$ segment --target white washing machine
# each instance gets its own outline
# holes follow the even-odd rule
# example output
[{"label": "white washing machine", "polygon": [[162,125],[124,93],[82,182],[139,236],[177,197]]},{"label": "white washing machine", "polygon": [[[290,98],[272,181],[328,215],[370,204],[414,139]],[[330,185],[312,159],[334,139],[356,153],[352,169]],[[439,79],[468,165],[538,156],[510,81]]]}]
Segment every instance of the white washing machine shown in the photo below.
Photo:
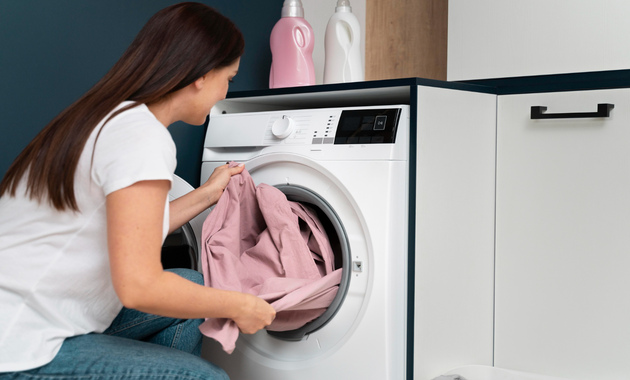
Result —
[{"label": "white washing machine", "polygon": [[397,105],[240,113],[211,116],[204,145],[201,181],[205,181],[216,167],[232,160],[243,163],[257,184],[264,183],[278,187],[292,200],[307,203],[318,210],[335,250],[337,266],[342,266],[344,274],[337,297],[323,316],[298,330],[272,334],[264,330],[252,335],[240,335],[232,355],[224,354],[219,344],[209,339],[204,340],[203,357],[223,367],[233,380],[332,379],[370,379],[381,380],[405,378],[407,333],[407,283],[409,199],[409,105]]}]

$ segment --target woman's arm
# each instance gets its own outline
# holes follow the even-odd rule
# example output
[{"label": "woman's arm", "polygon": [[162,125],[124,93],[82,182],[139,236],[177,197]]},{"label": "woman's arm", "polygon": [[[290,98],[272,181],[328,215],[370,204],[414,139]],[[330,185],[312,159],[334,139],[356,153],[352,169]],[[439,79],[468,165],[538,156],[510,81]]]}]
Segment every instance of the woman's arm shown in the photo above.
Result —
[{"label": "woman's arm", "polygon": [[275,316],[275,312],[269,304],[261,299],[252,295],[236,292],[220,290],[199,285],[163,270],[160,260],[162,239],[162,224],[165,204],[170,185],[168,181],[143,181],[107,195],[107,232],[112,280],[116,292],[121,301],[126,307],[149,313],[176,318],[226,318],[233,319],[244,333],[253,333],[270,324]]},{"label": "woman's arm", "polygon": [[198,188],[170,202],[170,214],[169,233],[174,231],[216,203],[227,186],[231,177],[242,172],[245,166],[241,165],[229,169],[227,164],[216,168],[208,180]]}]

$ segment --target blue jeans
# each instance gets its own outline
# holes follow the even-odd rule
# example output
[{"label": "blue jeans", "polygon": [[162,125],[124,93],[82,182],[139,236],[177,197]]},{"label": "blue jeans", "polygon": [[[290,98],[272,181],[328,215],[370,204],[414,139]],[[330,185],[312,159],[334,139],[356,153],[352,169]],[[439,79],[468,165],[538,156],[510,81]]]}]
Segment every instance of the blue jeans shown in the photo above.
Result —
[{"label": "blue jeans", "polygon": [[[180,379],[191,380],[195,379],[225,380],[229,378],[222,369],[200,358],[202,335],[197,328],[203,320],[186,320],[161,317],[123,308],[110,327],[102,334],[88,334],[66,339],[53,361],[41,367],[23,372],[5,373],[0,374],[0,380],[21,379],[59,380],[64,379],[99,380],[110,379],[152,380],[165,379],[173,380]],[[186,269],[172,269],[171,271],[194,282],[203,283],[203,278],[198,272]]]}]

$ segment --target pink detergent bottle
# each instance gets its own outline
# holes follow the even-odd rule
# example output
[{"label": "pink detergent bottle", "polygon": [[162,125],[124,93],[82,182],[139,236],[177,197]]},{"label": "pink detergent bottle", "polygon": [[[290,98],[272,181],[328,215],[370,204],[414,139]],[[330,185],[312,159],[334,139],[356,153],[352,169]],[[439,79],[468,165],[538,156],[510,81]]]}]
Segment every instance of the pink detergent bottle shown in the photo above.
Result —
[{"label": "pink detergent bottle", "polygon": [[284,0],[281,17],[272,30],[270,40],[270,46],[272,54],[272,61],[270,75],[270,88],[290,87],[310,85],[315,85],[315,73],[312,56],[314,41],[312,26],[304,19],[304,12],[301,0]]}]

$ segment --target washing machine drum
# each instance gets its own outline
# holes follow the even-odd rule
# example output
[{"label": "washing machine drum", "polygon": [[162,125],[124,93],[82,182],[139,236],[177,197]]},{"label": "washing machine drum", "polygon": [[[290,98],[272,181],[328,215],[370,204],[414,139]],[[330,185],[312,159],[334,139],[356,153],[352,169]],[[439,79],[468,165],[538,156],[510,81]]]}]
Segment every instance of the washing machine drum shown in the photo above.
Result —
[{"label": "washing machine drum", "polygon": [[338,216],[328,203],[318,194],[304,187],[292,185],[281,185],[275,186],[284,193],[289,201],[298,202],[316,211],[318,218],[324,227],[335,256],[334,268],[343,268],[343,273],[338,292],[330,305],[327,309],[321,316],[298,329],[287,331],[266,331],[271,335],[282,340],[293,341],[298,341],[304,339],[307,335],[316,331],[322,328],[336,315],[346,296],[351,272],[348,268],[351,260],[350,249],[346,232]]},{"label": "washing machine drum", "polygon": [[188,223],[167,236],[162,247],[161,258],[164,269],[183,268],[198,270],[199,254],[199,250],[197,246],[196,237],[191,225]]}]

